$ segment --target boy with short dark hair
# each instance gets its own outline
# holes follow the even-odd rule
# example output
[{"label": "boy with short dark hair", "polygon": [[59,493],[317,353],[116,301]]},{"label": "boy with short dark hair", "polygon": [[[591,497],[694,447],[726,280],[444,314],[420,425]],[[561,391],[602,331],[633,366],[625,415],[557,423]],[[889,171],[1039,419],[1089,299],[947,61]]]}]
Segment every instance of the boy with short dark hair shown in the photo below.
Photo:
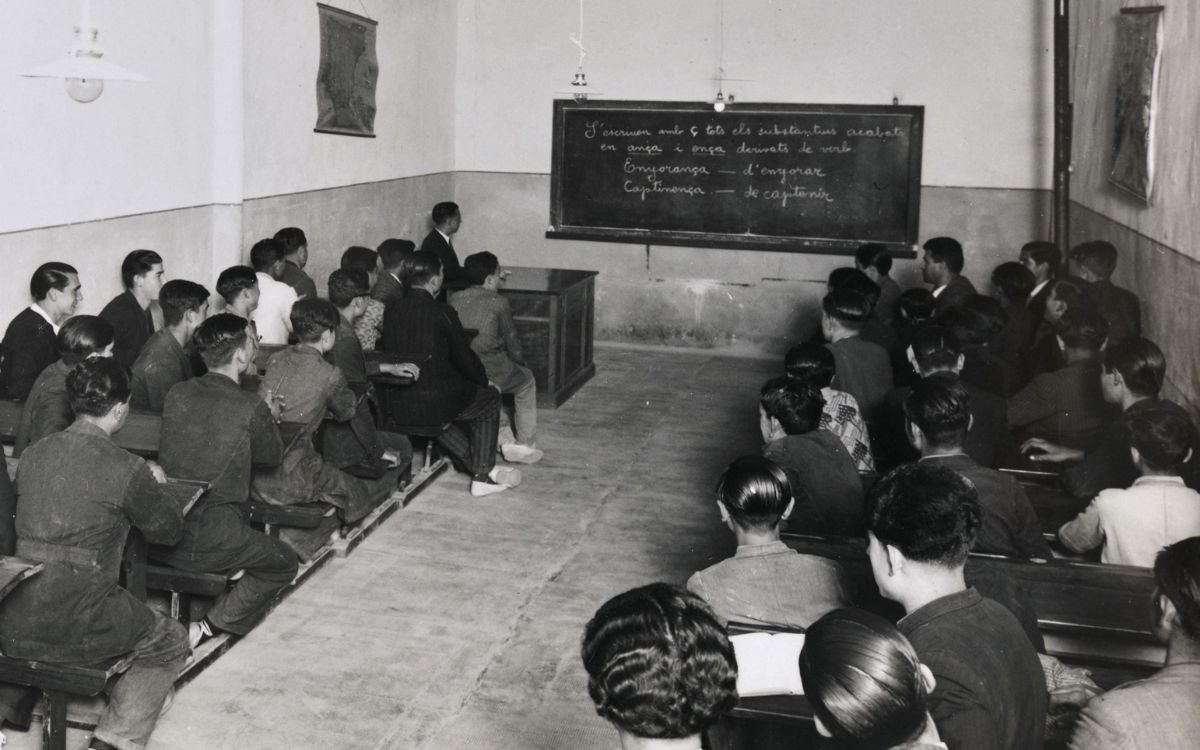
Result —
[{"label": "boy with short dark hair", "polygon": [[218,278],[216,286],[217,292],[222,298],[225,305],[223,311],[250,320],[258,305],[260,294],[256,273],[252,267],[239,265],[228,268],[222,271]]},{"label": "boy with short dark hair", "polygon": [[891,325],[896,315],[896,305],[901,293],[899,286],[889,275],[893,260],[887,248],[877,243],[869,243],[861,246],[856,250],[855,259],[856,267],[864,272],[880,289],[879,298],[875,306],[875,314],[884,325]]},{"label": "boy with short dark hair", "polygon": [[1045,241],[1031,241],[1022,246],[1019,255],[1019,262],[1034,276],[1034,285],[1029,294],[1027,303],[1036,324],[1042,320],[1051,284],[1061,270],[1062,256],[1061,250],[1053,243]]},{"label": "boy with short dark hair", "polygon": [[859,335],[871,312],[870,299],[850,289],[840,288],[829,292],[823,299],[821,327],[835,360],[835,373],[832,387],[848,392],[855,397],[869,425],[876,419],[884,398],[892,385],[892,370],[889,355],[883,347],[863,340]]},{"label": "boy with short dark hair", "polygon": [[133,364],[131,387],[131,406],[135,409],[157,414],[161,412],[168,392],[176,384],[193,376],[192,361],[187,351],[194,333],[207,317],[209,292],[201,285],[185,280],[172,280],[163,285],[158,299],[163,311],[164,327],[149,339]]},{"label": "boy with short dark hair", "polygon": [[258,303],[251,314],[251,319],[255,321],[257,331],[261,342],[270,345],[283,345],[288,343],[291,327],[290,311],[297,298],[297,293],[293,288],[280,280],[286,266],[284,244],[268,237],[255,243],[250,252],[251,264],[255,271],[259,293]]},{"label": "boy with short dark hair", "polygon": [[819,428],[829,431],[838,437],[851,455],[860,474],[874,472],[875,468],[871,448],[871,440],[869,431],[856,400],[851,394],[830,387],[837,367],[833,354],[823,344],[805,343],[793,347],[786,353],[784,366],[786,375],[819,390],[824,400],[824,404]]},{"label": "boy with short dark hair", "polygon": [[931,292],[934,296],[936,313],[940,314],[961,304],[963,298],[969,294],[975,294],[976,290],[971,281],[962,275],[964,264],[964,253],[961,243],[954,238],[942,236],[929,239],[922,245],[924,250],[922,272],[924,281],[932,286]]},{"label": "boy with short dark hair", "polygon": [[116,334],[113,357],[129,370],[146,342],[154,332],[154,324],[150,309],[151,304],[158,299],[164,280],[163,260],[156,251],[140,249],[130,252],[125,258],[121,267],[122,280],[125,290],[106,305],[98,315],[111,324]]},{"label": "boy with short dark hair", "polygon": [[509,303],[498,291],[502,278],[502,271],[497,257],[488,251],[467,256],[463,269],[471,286],[450,295],[449,304],[457,313],[464,327],[478,331],[469,343],[484,365],[488,379],[498,386],[502,394],[511,394],[514,398],[514,415],[509,429],[506,411],[502,405],[499,448],[506,461],[535,464],[544,454],[536,445],[536,424],[537,418],[536,383],[532,371],[527,367]]},{"label": "boy with short dark hair", "polygon": [[1153,411],[1133,418],[1129,424],[1131,455],[1141,475],[1128,489],[1107,489],[1099,493],[1086,510],[1059,530],[1059,538],[1066,547],[1080,554],[1102,546],[1101,561],[1105,563],[1152,567],[1155,555],[1166,545],[1188,537],[1200,535],[1200,493],[1186,487],[1179,473],[1180,466],[1192,455],[1192,426],[1178,415],[1163,411]]},{"label": "boy with short dark hair", "polygon": [[297,227],[285,227],[276,232],[273,239],[283,244],[285,264],[279,280],[293,288],[299,298],[316,299],[317,295],[316,285],[312,278],[303,270],[307,263],[308,255],[307,239],[303,230]]},{"label": "boy with short dark hair", "polygon": [[404,259],[410,256],[415,250],[415,244],[409,240],[394,238],[390,238],[383,241],[377,248],[378,257],[382,268],[377,280],[372,289],[371,294],[372,298],[386,304],[401,299],[403,295],[403,286],[400,280],[400,269]]},{"label": "boy with short dark hair", "polygon": [[1111,243],[1101,240],[1082,243],[1072,248],[1069,255],[1074,273],[1088,283],[1096,293],[1098,307],[1109,323],[1110,342],[1115,343],[1141,336],[1140,300],[1135,293],[1112,284],[1111,278],[1118,261],[1118,251]]},{"label": "boy with short dark hair", "polygon": [[43,264],[36,269],[30,281],[30,291],[33,303],[16,315],[7,328],[0,346],[0,377],[5,395],[10,399],[23,400],[27,397],[34,382],[43,369],[58,359],[57,336],[61,325],[74,314],[83,297],[77,270],[68,264],[51,261]]}]

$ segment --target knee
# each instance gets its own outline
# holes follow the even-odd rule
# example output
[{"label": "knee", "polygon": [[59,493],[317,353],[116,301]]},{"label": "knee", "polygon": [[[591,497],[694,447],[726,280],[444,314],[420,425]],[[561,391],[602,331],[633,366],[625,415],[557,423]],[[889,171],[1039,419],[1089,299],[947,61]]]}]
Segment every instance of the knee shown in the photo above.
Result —
[{"label": "knee", "polygon": [[274,581],[291,582],[295,577],[298,571],[299,563],[297,556],[287,545],[277,539],[263,535],[269,553],[262,556],[263,563],[255,568],[255,572],[259,577]]}]

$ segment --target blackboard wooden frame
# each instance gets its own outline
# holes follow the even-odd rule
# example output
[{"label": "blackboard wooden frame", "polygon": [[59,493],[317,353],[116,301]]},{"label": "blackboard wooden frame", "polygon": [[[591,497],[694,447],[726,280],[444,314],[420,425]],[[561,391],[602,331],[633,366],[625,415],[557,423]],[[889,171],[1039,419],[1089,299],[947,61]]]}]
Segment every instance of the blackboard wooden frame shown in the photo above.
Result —
[{"label": "blackboard wooden frame", "polygon": [[569,225],[563,223],[564,210],[563,169],[565,142],[565,115],[583,110],[601,113],[608,110],[713,114],[712,102],[687,102],[622,100],[580,102],[558,98],[554,103],[553,142],[550,211],[550,227],[544,235],[550,239],[599,241],[621,243],[777,251],[816,254],[852,255],[860,245],[869,242],[882,242],[896,257],[915,258],[919,223],[924,106],[903,105],[803,104],[772,103],[730,105],[722,116],[733,118],[740,114],[833,114],[905,116],[910,118],[907,184],[907,218],[903,242],[881,240],[873,237],[846,239],[758,234],[729,234],[694,231]]}]

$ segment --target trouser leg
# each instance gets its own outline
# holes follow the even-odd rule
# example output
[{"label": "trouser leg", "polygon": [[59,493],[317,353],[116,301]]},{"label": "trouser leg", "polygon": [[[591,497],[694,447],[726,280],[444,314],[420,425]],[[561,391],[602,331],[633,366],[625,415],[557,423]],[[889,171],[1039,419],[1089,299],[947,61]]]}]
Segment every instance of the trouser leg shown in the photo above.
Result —
[{"label": "trouser leg", "polygon": [[511,392],[514,396],[514,415],[515,433],[517,442],[532,447],[536,441],[537,408],[536,397],[536,382],[532,371],[525,367],[520,367],[521,378],[516,387],[511,389],[505,388],[505,392]]},{"label": "trouser leg", "polygon": [[282,541],[247,528],[243,530],[240,547],[224,560],[224,573],[242,569],[246,574],[227,592],[221,596],[209,611],[207,618],[216,628],[242,636],[253,628],[277,594],[289,585],[295,578],[298,567],[297,556]]},{"label": "trouser leg", "polygon": [[118,677],[109,696],[108,703],[97,724],[94,737],[124,750],[138,750],[146,745],[166,699],[187,658],[189,650],[187,632],[181,624],[157,613],[151,631],[136,643],[132,651],[133,663],[125,673]]},{"label": "trouser leg", "polygon": [[453,419],[451,427],[438,438],[440,444],[459,459],[475,480],[485,481],[494,467],[498,426],[500,397],[498,391],[490,387],[476,389],[475,399]]}]

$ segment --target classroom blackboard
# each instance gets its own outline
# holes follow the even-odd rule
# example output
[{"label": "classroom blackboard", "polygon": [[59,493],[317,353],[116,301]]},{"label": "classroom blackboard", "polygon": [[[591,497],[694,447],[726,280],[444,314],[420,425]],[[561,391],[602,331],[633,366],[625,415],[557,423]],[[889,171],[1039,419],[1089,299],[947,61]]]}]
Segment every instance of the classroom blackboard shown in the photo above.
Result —
[{"label": "classroom blackboard", "polygon": [[821,253],[850,254],[863,242],[881,242],[897,255],[912,257],[918,233],[923,107],[888,105],[735,104],[718,114],[709,103],[626,101],[581,102],[556,99],[554,109],[550,238]]}]

